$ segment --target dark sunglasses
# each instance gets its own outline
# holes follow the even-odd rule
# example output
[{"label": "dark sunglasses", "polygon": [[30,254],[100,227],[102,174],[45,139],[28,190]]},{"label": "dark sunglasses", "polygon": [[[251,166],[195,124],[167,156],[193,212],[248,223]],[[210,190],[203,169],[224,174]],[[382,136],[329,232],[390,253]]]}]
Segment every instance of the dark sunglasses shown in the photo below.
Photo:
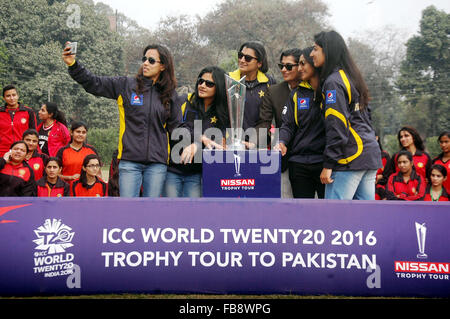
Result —
[{"label": "dark sunglasses", "polygon": [[238,60],[242,59],[242,57],[244,57],[246,62],[251,62],[253,58],[254,59],[258,60],[257,58],[249,55],[243,54],[242,52],[238,52]]},{"label": "dark sunglasses", "polygon": [[204,82],[208,88],[213,88],[215,85],[215,83],[211,81],[203,79],[204,78],[199,78],[198,81],[198,85],[202,85]]},{"label": "dark sunglasses", "polygon": [[142,59],[142,63],[144,63],[148,60],[150,64],[161,63],[161,61],[156,61],[154,58],[150,57],[143,56]]},{"label": "dark sunglasses", "polygon": [[281,71],[284,67],[285,67],[287,71],[291,71],[294,66],[298,66],[300,64],[296,63],[298,64],[286,64],[278,63],[278,66]]}]

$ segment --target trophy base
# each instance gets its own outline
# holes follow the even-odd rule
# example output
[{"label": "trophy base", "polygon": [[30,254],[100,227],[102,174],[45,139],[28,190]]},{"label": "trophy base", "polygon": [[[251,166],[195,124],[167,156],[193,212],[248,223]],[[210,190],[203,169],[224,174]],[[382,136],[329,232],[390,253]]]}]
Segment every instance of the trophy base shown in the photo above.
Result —
[{"label": "trophy base", "polygon": [[419,253],[418,255],[417,253],[417,258],[422,258],[420,259],[428,258],[427,254],[423,253]]}]

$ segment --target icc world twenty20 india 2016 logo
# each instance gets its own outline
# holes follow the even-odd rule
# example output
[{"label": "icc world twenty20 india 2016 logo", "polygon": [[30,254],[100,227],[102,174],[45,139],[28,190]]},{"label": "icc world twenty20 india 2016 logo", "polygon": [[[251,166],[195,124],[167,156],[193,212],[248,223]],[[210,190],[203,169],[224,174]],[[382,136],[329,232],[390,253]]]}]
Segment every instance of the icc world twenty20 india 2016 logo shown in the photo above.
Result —
[{"label": "icc world twenty20 india 2016 logo", "polygon": [[43,273],[45,277],[51,277],[67,275],[71,274],[73,271],[73,266],[74,254],[65,251],[73,246],[72,241],[75,234],[70,227],[62,223],[61,220],[53,219],[46,219],[43,225],[38,227],[34,232],[37,237],[38,238],[32,241],[36,244],[34,256],[34,273]]}]

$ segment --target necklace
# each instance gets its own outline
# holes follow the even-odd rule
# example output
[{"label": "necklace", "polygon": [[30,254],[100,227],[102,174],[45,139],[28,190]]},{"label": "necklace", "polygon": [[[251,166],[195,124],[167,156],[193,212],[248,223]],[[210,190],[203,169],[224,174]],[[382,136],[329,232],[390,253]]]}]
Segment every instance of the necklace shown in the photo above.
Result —
[{"label": "necklace", "polygon": [[438,198],[434,198],[433,196],[433,192],[431,188],[430,190],[430,196],[433,202],[434,201],[438,201],[442,194],[442,187],[441,189],[438,196],[436,197]]},{"label": "necklace", "polygon": [[55,121],[51,121],[53,122],[49,125],[47,127],[44,122],[43,128],[47,130],[48,129],[52,127]]}]

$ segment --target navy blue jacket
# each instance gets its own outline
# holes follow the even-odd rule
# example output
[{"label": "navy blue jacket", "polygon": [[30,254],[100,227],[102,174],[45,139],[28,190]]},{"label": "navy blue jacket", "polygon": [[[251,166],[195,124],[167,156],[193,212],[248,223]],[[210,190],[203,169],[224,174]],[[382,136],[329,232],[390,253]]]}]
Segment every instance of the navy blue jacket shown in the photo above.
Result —
[{"label": "navy blue jacket", "polygon": [[[222,133],[222,135],[225,139],[226,129],[226,124],[221,122],[214,106],[209,107],[207,111],[203,113],[195,109],[191,102],[193,98],[193,94],[189,94],[185,101],[181,107],[184,125],[191,133],[191,143],[196,143],[198,148],[197,155],[193,160],[197,159],[201,161],[202,150],[204,147],[201,141],[201,135],[195,136],[194,134],[204,134],[207,129],[212,128],[218,128]],[[202,172],[202,162],[196,162],[189,164],[174,163],[174,155],[172,151],[168,170],[174,173],[186,175]],[[198,120],[202,122],[202,132],[196,132],[194,128],[194,121]],[[178,141],[172,137],[171,142],[171,149],[173,150]],[[182,149],[179,149],[179,156],[182,152]]]},{"label": "navy blue jacket", "polygon": [[292,91],[285,107],[282,112],[282,122],[279,140],[285,144],[288,148],[289,161],[305,164],[313,164],[323,162],[323,153],[325,146],[325,126],[321,107],[321,103],[315,100],[314,91],[308,82],[301,82],[297,88]]},{"label": "navy blue jacket", "polygon": [[182,102],[174,90],[169,113],[161,102],[159,93],[151,80],[145,78],[143,94],[136,94],[137,83],[135,77],[113,77],[97,76],[93,74],[77,61],[69,69],[69,73],[74,80],[83,86],[87,92],[97,96],[116,99],[118,104],[120,124],[118,150],[118,159],[142,163],[159,163],[168,164],[169,158],[169,134],[182,123],[180,106]]},{"label": "navy blue jacket", "polygon": [[[259,120],[260,108],[264,97],[268,89],[271,85],[276,83],[272,77],[268,76],[260,71],[258,71],[257,78],[255,81],[250,83],[246,82],[246,95],[244,111],[243,128],[244,132],[248,128],[256,128],[257,124]],[[229,73],[229,76],[238,81],[241,79],[240,69]]]},{"label": "navy blue jacket", "polygon": [[324,163],[324,167],[339,171],[348,170],[358,170],[377,169],[382,167],[380,149],[375,137],[375,132],[372,126],[368,107],[361,111],[359,105],[359,93],[354,86],[343,70],[336,69],[322,84],[323,101],[325,112],[326,144],[324,154],[325,158]]}]

